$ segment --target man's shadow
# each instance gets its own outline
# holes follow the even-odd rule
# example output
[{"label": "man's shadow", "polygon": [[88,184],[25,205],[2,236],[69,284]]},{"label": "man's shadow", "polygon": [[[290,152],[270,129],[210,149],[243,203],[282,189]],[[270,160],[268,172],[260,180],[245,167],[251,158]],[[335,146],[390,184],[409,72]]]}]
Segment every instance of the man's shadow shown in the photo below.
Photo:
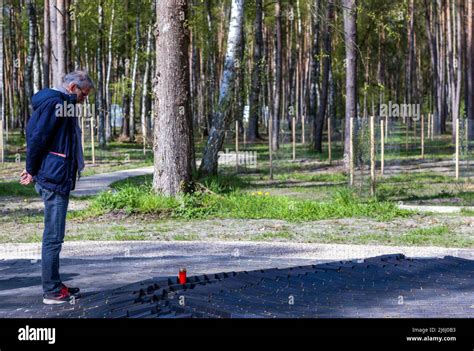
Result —
[{"label": "man's shadow", "polygon": [[[23,288],[37,286],[41,286],[42,283],[41,276],[32,276],[28,277],[20,276],[18,277],[13,277],[8,279],[0,280],[0,291],[10,290]],[[65,282],[79,275],[80,274],[74,273],[61,273],[61,279]]]}]

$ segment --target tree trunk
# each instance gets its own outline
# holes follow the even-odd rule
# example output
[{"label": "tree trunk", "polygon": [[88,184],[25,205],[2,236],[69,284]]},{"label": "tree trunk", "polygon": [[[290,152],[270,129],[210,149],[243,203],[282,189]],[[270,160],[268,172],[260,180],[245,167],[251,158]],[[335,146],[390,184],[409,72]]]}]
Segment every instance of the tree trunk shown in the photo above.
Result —
[{"label": "tree trunk", "polygon": [[311,18],[312,22],[313,40],[311,48],[310,75],[309,105],[309,118],[313,124],[312,133],[313,141],[315,144],[317,137],[316,138],[317,129],[318,98],[319,88],[320,64],[319,52],[320,54],[320,27],[321,17],[320,13],[321,5],[321,0],[314,0],[313,5]]},{"label": "tree trunk", "polygon": [[57,69],[56,86],[59,86],[61,83],[63,78],[67,71],[67,43],[66,26],[66,22],[67,10],[65,0],[57,0],[57,38]]},{"label": "tree trunk", "polygon": [[97,85],[96,96],[98,116],[98,129],[99,147],[105,147],[106,143],[105,121],[104,90],[103,57],[103,35],[104,19],[103,0],[100,0],[98,8],[98,42],[96,58],[97,74]]},{"label": "tree trunk", "polygon": [[190,88],[188,63],[189,31],[186,27],[187,7],[187,0],[159,0],[157,4],[156,53],[156,73],[154,81],[154,91],[156,102],[154,137],[154,167],[153,190],[168,196],[173,196],[180,192],[188,192],[192,176],[192,145],[193,141],[192,122],[190,111]]},{"label": "tree trunk", "polygon": [[314,125],[314,148],[316,152],[322,152],[322,142],[324,123],[326,113],[328,98],[329,76],[331,61],[331,28],[333,17],[333,0],[329,0],[327,5],[326,14],[326,18],[323,31],[323,60],[322,83],[319,107],[317,118]]},{"label": "tree trunk", "polygon": [[261,85],[262,61],[263,39],[263,15],[262,0],[256,0],[255,36],[254,40],[252,76],[249,112],[249,121],[247,137],[248,141],[252,142],[259,138],[258,127],[258,123],[260,111],[259,99],[260,95]]},{"label": "tree trunk", "polygon": [[225,131],[228,127],[230,123],[229,107],[232,100],[232,93],[235,80],[235,60],[240,57],[243,25],[243,0],[232,0],[231,17],[227,42],[227,50],[224,65],[224,69],[220,89],[218,105],[214,114],[209,137],[204,149],[202,161],[200,168],[200,174],[206,175],[213,174],[217,174],[218,162],[218,154],[224,141]]},{"label": "tree trunk", "polygon": [[[123,58],[125,70],[125,73],[123,79],[123,94],[122,98],[123,104],[123,120],[122,133],[120,139],[125,140],[129,140],[130,134],[129,122],[130,110],[129,80],[130,78],[130,52],[129,43],[130,41],[128,36],[129,28],[128,21],[125,21],[125,33],[126,38],[125,45],[125,54]],[[125,0],[125,12],[128,17],[129,5],[129,1]]]},{"label": "tree trunk", "polygon": [[150,107],[149,85],[150,75],[150,68],[151,60],[150,56],[151,52],[152,36],[152,26],[150,25],[148,29],[147,39],[146,56],[146,60],[145,69],[143,77],[143,83],[141,105],[141,120],[142,132],[144,140],[145,146],[148,140],[148,136],[150,133],[148,126],[149,126],[148,119],[149,121]]},{"label": "tree trunk", "polygon": [[43,87],[47,89],[50,85],[50,63],[51,49],[50,26],[50,8],[48,5],[48,0],[46,0],[44,6],[44,17],[43,26],[44,30],[43,37]]},{"label": "tree trunk", "polygon": [[467,94],[467,99],[466,103],[467,109],[468,127],[469,125],[468,136],[468,140],[474,140],[474,5],[472,1],[467,1],[466,12],[466,53],[465,57],[466,57],[465,67],[467,67],[466,86]]},{"label": "tree trunk", "polygon": [[32,112],[31,98],[33,94],[33,68],[36,50],[36,11],[35,6],[33,0],[27,0],[28,22],[29,33],[28,40],[28,50],[26,63],[25,70],[25,93],[27,101],[28,111],[28,115],[31,116]]},{"label": "tree trunk", "polygon": [[58,13],[56,4],[56,0],[49,0],[49,4],[50,28],[49,30],[50,34],[50,66],[51,64],[50,84],[57,87],[59,78],[58,63]]},{"label": "tree trunk", "polygon": [[[415,56],[414,47],[415,23],[414,8],[414,0],[410,0],[408,8],[408,44],[407,42],[408,48],[406,60],[405,85],[405,104],[412,104],[413,102],[414,88],[413,84],[414,70],[414,60]],[[412,125],[412,116],[408,116],[409,118],[407,122],[410,128]]]},{"label": "tree trunk", "polygon": [[442,110],[440,101],[441,97],[440,96],[441,87],[440,69],[439,42],[438,35],[439,25],[436,25],[437,21],[438,12],[436,7],[437,3],[425,0],[425,9],[426,13],[425,17],[426,21],[426,30],[429,44],[431,60],[431,69],[433,77],[433,116],[434,120],[433,122],[434,126],[433,130],[434,134],[439,135],[440,133],[440,117]]},{"label": "tree trunk", "polygon": [[135,139],[135,111],[136,111],[135,107],[136,85],[136,80],[138,64],[138,53],[140,49],[140,21],[137,13],[136,26],[136,37],[135,52],[133,64],[131,86],[130,110],[130,114],[129,118],[130,120],[129,124],[130,132],[130,140],[132,143]]},{"label": "tree trunk", "polygon": [[106,140],[108,143],[111,139],[112,132],[111,131],[111,108],[112,102],[111,104],[112,97],[110,87],[111,76],[112,66],[112,39],[114,26],[115,14],[115,1],[113,1],[112,6],[112,10],[110,26],[108,36],[108,52],[106,80],[105,89],[106,108],[107,112],[105,134],[106,132]]},{"label": "tree trunk", "polygon": [[344,155],[344,161],[346,170],[348,170],[350,162],[349,158],[350,140],[350,118],[357,118],[357,12],[357,0],[342,0],[344,20],[344,37],[346,52],[346,91],[345,114],[345,132]]},{"label": "tree trunk", "polygon": [[282,47],[281,4],[281,0],[276,0],[275,5],[275,53],[274,57],[275,61],[274,88],[273,104],[272,133],[272,150],[275,151],[279,149],[280,120],[281,116],[282,94],[283,91],[282,86]]},{"label": "tree trunk", "polygon": [[[3,123],[3,128],[5,128],[7,123],[5,119],[5,94],[4,73],[4,55],[3,34],[4,36],[3,27],[3,1],[5,0],[0,0],[0,119]],[[0,129],[0,133],[3,133],[3,129]],[[3,153],[1,156],[3,163],[3,157],[4,159]],[[3,145],[1,145],[2,149],[3,151]]]}]

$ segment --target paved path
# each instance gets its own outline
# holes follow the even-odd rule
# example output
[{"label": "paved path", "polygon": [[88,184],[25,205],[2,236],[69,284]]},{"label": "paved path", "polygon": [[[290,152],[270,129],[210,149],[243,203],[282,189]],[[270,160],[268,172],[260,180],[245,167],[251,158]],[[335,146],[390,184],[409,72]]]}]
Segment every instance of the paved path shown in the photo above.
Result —
[{"label": "paved path", "polygon": [[339,318],[474,317],[474,261],[450,257],[439,259],[408,259],[401,255],[389,255],[361,260],[302,266],[283,269],[270,269],[245,272],[227,272],[189,277],[185,285],[178,284],[176,279],[161,280],[151,279],[94,295],[77,301],[74,305],[61,306],[60,311],[43,307],[44,315],[54,317],[97,318],[273,318]]},{"label": "paved path", "polygon": [[[57,306],[45,306],[32,297],[7,297],[0,299],[1,317],[24,317],[53,318],[57,317],[84,318],[187,318],[191,317],[222,318],[282,318],[286,317],[331,318],[352,318],[435,317],[439,318],[474,317],[474,261],[449,256],[442,259],[436,258],[411,259],[399,254],[349,261],[343,261],[294,263],[293,267],[278,269],[269,267],[251,270],[230,269],[233,263],[219,266],[219,273],[190,274],[186,285],[177,284],[175,276],[154,276],[141,271],[142,280],[136,283],[122,282],[119,287],[98,290],[94,293],[87,292],[72,304]],[[88,267],[99,263],[82,262],[81,274],[87,274]],[[18,279],[14,282],[19,286],[29,284],[27,279]],[[112,274],[107,276],[102,275],[101,280],[116,281]],[[114,271],[124,263],[116,260]],[[129,267],[134,265],[133,261],[125,260],[125,265]],[[212,257],[207,257],[205,264],[213,263]],[[7,271],[14,267],[2,268]],[[266,266],[263,261],[258,266]]]},{"label": "paved path", "polygon": [[417,211],[421,212],[444,213],[459,213],[463,210],[470,211],[474,211],[474,206],[443,206],[431,205],[433,206],[425,205],[413,205],[399,204],[399,208],[401,209]]},{"label": "paved path", "polygon": [[75,190],[71,194],[78,197],[98,194],[101,191],[109,189],[110,184],[117,181],[132,177],[149,174],[153,174],[153,166],[140,168],[127,170],[125,170],[99,174],[83,177],[77,182]]},{"label": "paved path", "polygon": [[[66,242],[62,253],[61,268],[61,275],[66,284],[81,287],[85,297],[122,287],[128,284],[153,278],[158,281],[176,276],[180,267],[186,267],[190,276],[223,272],[236,272],[319,264],[333,261],[363,259],[384,254],[404,253],[411,257],[434,257],[455,256],[474,259],[474,249],[458,249],[372,246],[321,244],[260,243],[248,242]],[[0,317],[44,317],[44,307],[41,301],[41,268],[38,244],[2,244],[0,248],[0,268]]]}]

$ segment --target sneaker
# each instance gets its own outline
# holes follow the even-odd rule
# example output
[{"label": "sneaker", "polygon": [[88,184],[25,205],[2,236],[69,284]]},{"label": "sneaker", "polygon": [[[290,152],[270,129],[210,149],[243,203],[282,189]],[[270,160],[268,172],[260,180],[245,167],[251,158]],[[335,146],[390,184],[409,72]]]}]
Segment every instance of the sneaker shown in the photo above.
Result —
[{"label": "sneaker", "polygon": [[69,302],[72,300],[72,296],[69,292],[67,288],[68,287],[63,287],[59,292],[47,293],[43,295],[43,303],[49,305],[67,303],[65,302]]},{"label": "sneaker", "polygon": [[79,288],[69,287],[65,286],[67,285],[61,284],[62,288],[66,288],[70,295],[74,296],[76,298],[80,297],[80,290]]}]

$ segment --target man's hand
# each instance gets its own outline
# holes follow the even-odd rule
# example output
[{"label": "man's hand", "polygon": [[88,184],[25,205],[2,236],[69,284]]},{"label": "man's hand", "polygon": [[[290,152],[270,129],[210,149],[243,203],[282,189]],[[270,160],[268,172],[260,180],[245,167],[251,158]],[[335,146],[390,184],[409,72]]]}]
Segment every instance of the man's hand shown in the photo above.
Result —
[{"label": "man's hand", "polygon": [[28,185],[33,182],[33,178],[25,169],[20,175],[20,184],[25,186]]}]

